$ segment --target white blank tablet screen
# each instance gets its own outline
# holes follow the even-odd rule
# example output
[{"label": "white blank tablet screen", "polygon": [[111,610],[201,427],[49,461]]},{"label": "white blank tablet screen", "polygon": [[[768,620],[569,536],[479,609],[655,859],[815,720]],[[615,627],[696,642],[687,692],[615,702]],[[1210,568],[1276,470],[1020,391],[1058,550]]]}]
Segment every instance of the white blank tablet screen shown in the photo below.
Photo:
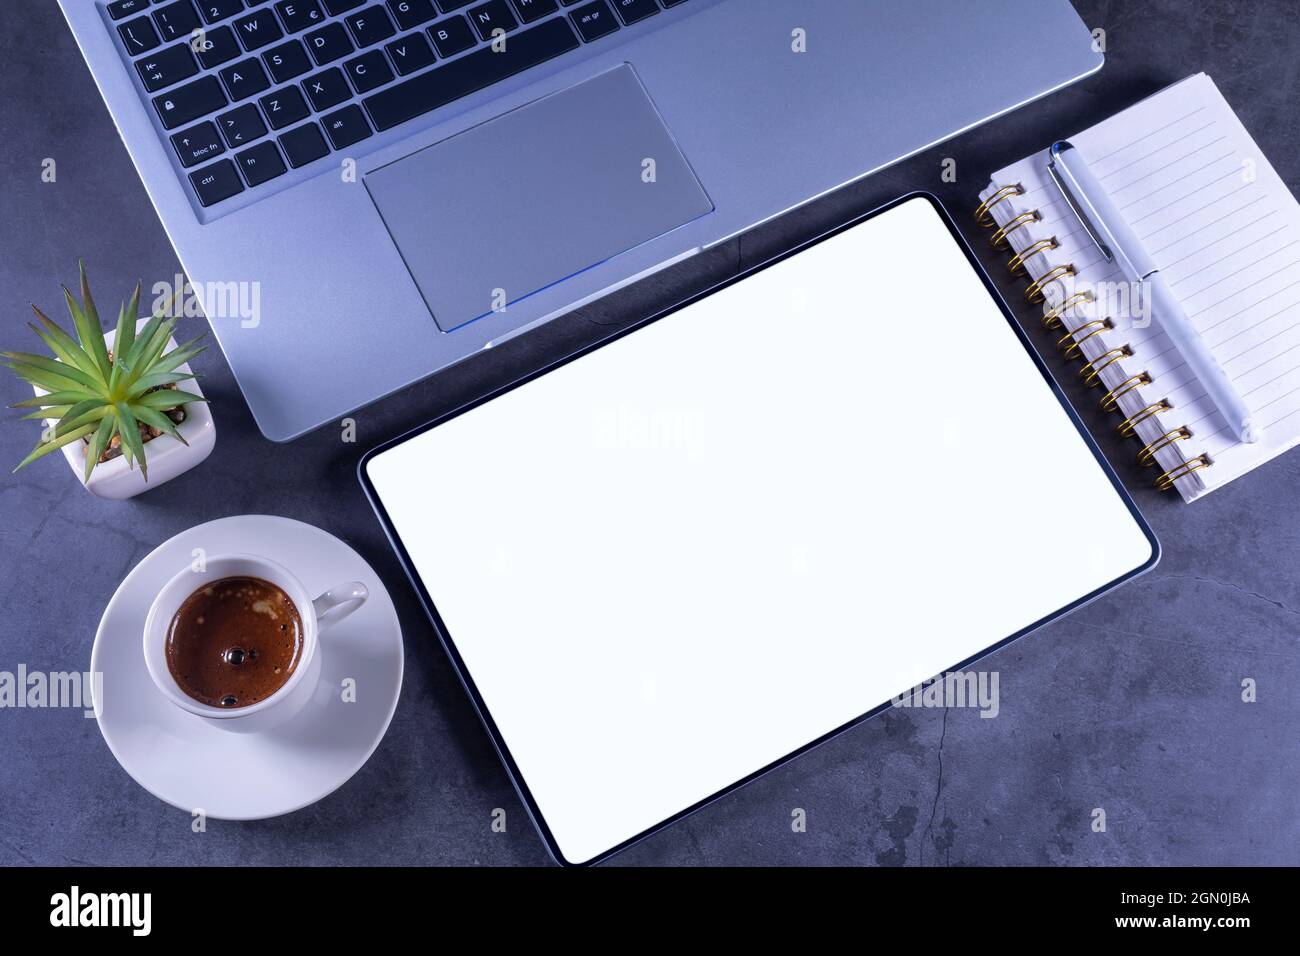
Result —
[{"label": "white blank tablet screen", "polygon": [[1152,546],[929,202],[918,197],[373,457],[367,474],[565,860],[585,862],[1154,559]]}]

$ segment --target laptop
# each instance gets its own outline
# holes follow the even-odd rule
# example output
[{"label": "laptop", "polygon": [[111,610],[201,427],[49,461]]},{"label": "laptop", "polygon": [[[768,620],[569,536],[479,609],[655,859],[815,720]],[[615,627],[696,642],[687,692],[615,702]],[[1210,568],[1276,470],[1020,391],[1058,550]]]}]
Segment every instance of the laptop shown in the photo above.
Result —
[{"label": "laptop", "polygon": [[1068,0],[858,2],[833,0],[58,0],[261,431],[271,440],[289,440],[819,196],[1092,73],[1104,59]]}]

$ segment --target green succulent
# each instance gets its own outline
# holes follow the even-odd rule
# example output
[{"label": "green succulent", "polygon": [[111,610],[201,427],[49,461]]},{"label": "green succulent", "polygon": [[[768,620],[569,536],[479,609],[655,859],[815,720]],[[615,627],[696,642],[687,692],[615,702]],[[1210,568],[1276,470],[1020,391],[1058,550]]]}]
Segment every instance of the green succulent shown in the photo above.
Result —
[{"label": "green succulent", "polygon": [[166,412],[206,399],[174,387],[194,375],[176,370],[204,349],[198,338],[165,353],[176,321],[155,313],[137,333],[137,319],[141,288],[138,283],[129,301],[120,307],[111,356],[89,288],[83,263],[80,270],[80,304],[65,286],[63,290],[79,343],[32,305],[40,324],[28,323],[53,353],[53,357],[23,352],[0,352],[1,364],[11,369],[24,381],[48,393],[12,404],[12,408],[36,408],[23,418],[52,420],[34,449],[14,471],[74,441],[87,440],[85,476],[87,480],[104,452],[118,437],[122,453],[132,468],[137,460],[147,482],[147,467],[141,425],[154,428],[187,444]]}]

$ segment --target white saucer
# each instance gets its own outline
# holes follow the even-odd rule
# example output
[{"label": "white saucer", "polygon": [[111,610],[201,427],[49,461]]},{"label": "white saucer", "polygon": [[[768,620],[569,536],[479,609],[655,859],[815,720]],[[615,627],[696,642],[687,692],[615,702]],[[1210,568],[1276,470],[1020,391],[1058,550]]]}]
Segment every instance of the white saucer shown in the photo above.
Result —
[{"label": "white saucer", "polygon": [[[104,613],[92,650],[91,671],[103,675],[99,727],[113,755],[135,781],[160,799],[189,813],[201,808],[209,818],[234,820],[262,819],[294,811],[323,798],[351,778],[378,746],[395,710],[402,682],[404,654],[398,615],[383,584],[366,562],[342,541],[313,526],[282,517],[253,515],[226,518],[196,526],[169,539],[144,558],[121,583]],[[313,699],[285,723],[261,733],[235,733],[180,709],[164,697],[151,681],[142,652],[143,627],[149,606],[161,587],[179,570],[192,564],[196,547],[211,555],[233,552],[257,553],[287,566],[313,594],[345,581],[360,580],[368,586],[371,596],[361,608],[331,629],[321,642],[322,674]],[[355,702],[343,701],[343,680],[355,679]]]}]

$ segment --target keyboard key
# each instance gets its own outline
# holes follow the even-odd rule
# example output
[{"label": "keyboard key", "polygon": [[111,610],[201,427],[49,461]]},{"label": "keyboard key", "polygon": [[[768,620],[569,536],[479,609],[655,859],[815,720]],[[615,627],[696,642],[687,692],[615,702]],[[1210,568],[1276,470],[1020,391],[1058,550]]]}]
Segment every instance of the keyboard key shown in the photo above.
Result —
[{"label": "keyboard key", "polygon": [[337,15],[356,8],[363,4],[366,0],[324,0],[325,7],[331,15]]},{"label": "keyboard key", "polygon": [[227,100],[215,77],[206,76],[154,98],[153,102],[165,129],[171,130],[188,124],[227,105]]},{"label": "keyboard key", "polygon": [[147,16],[142,16],[123,24],[118,27],[119,34],[129,54],[134,56],[151,50],[159,46],[161,41],[152,23]]},{"label": "keyboard key", "polygon": [[213,123],[209,121],[172,135],[170,139],[183,167],[188,168],[225,153],[225,148]]},{"label": "keyboard key", "polygon": [[438,6],[444,13],[448,13],[466,6],[475,1],[473,0],[438,0]]},{"label": "keyboard key", "polygon": [[543,16],[555,12],[558,8],[556,0],[512,0],[513,5],[521,21],[526,24],[531,23]]},{"label": "keyboard key", "polygon": [[263,52],[262,57],[273,79],[278,83],[284,83],[309,71],[313,66],[301,42],[297,40],[291,40],[284,44]]},{"label": "keyboard key", "polygon": [[249,187],[256,187],[285,173],[287,168],[275,143],[268,140],[236,155],[235,161]]},{"label": "keyboard key", "polygon": [[278,139],[290,165],[294,168],[299,168],[327,155],[331,151],[316,123],[309,123],[283,134]]},{"label": "keyboard key", "polygon": [[684,0],[663,0],[664,6],[669,7],[675,6],[686,1]]},{"label": "keyboard key", "polygon": [[311,112],[300,90],[295,86],[289,86],[268,94],[260,99],[259,103],[272,129],[280,130],[306,119]]},{"label": "keyboard key", "polygon": [[322,122],[328,136],[336,149],[343,149],[369,137],[372,133],[360,108],[356,104],[352,104],[336,112],[323,117]]},{"label": "keyboard key", "polygon": [[605,0],[597,0],[573,11],[569,16],[584,41],[591,42],[617,30],[619,26]]},{"label": "keyboard key", "polygon": [[440,57],[449,57],[475,46],[477,41],[466,20],[460,15],[435,24],[427,29]]},{"label": "keyboard key", "polygon": [[208,207],[240,193],[244,188],[233,163],[227,158],[188,175],[202,205]]},{"label": "keyboard key", "polygon": [[252,52],[277,41],[283,38],[283,32],[269,9],[261,9],[234,21],[235,31],[241,43],[248,52]]},{"label": "keyboard key", "polygon": [[343,69],[358,94],[367,93],[394,79],[393,71],[389,67],[382,51],[372,50],[344,64]]},{"label": "keyboard key", "polygon": [[413,33],[400,38],[387,45],[385,49],[396,67],[398,74],[404,76],[409,75],[435,62],[435,55],[428,41],[422,33]]},{"label": "keyboard key", "polygon": [[240,13],[245,9],[243,0],[199,0],[199,11],[203,18],[209,25]]},{"label": "keyboard key", "polygon": [[191,31],[201,28],[201,23],[191,0],[180,0],[159,8],[153,14],[153,18],[164,41],[170,41],[189,37]]},{"label": "keyboard key", "polygon": [[281,0],[275,4],[275,9],[284,25],[285,29],[291,33],[298,32],[307,28],[317,26],[324,22],[325,17],[324,13],[316,0]]},{"label": "keyboard key", "polygon": [[339,68],[331,68],[308,78],[302,84],[305,93],[317,112],[323,112],[351,98],[352,92]]},{"label": "keyboard key", "polygon": [[432,0],[387,0],[388,6],[400,30],[410,30],[427,22],[434,19],[437,15]]},{"label": "keyboard key", "polygon": [[113,20],[119,20],[126,16],[137,13],[145,9],[149,4],[151,0],[114,0],[107,5],[108,13]]},{"label": "keyboard key", "polygon": [[614,7],[624,24],[629,25],[659,12],[659,8],[655,0],[613,0]]},{"label": "keyboard key", "polygon": [[376,4],[346,17],[345,21],[359,49],[378,43],[395,35],[396,31],[384,7]]},{"label": "keyboard key", "polygon": [[248,58],[225,68],[218,72],[232,102],[236,102],[267,90],[272,85],[258,58]]},{"label": "keyboard key", "polygon": [[497,30],[508,32],[518,27],[518,22],[510,11],[505,0],[490,0],[467,11],[469,19],[483,40],[491,40]]},{"label": "keyboard key", "polygon": [[187,44],[181,43],[166,48],[134,62],[147,91],[154,92],[189,78],[198,73],[198,66]]},{"label": "keyboard key", "polygon": [[377,130],[384,131],[578,47],[578,40],[564,18],[554,18],[515,34],[500,54],[486,46],[432,70],[427,71],[370,96],[363,102]]},{"label": "keyboard key", "polygon": [[267,134],[267,128],[256,106],[252,104],[247,104],[217,117],[217,123],[227,144],[232,148],[239,148]]},{"label": "keyboard key", "polygon": [[307,45],[317,65],[324,65],[354,52],[354,48],[343,26],[338,23],[332,23],[305,36]]},{"label": "keyboard key", "polygon": [[230,27],[222,26],[206,31],[201,43],[198,58],[204,68],[214,68],[239,56],[242,52]]}]

